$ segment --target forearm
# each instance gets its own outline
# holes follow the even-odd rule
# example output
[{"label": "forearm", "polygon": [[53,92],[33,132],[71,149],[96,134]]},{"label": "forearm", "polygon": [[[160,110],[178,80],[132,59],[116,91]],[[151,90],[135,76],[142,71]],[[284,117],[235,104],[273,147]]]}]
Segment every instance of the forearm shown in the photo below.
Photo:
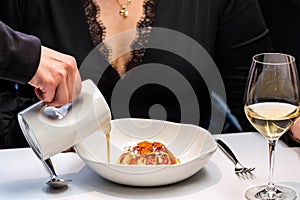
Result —
[{"label": "forearm", "polygon": [[31,80],[35,73],[38,67],[40,61],[41,45],[40,40],[36,37],[20,33],[13,30],[0,21],[0,78],[9,80],[24,84]]}]

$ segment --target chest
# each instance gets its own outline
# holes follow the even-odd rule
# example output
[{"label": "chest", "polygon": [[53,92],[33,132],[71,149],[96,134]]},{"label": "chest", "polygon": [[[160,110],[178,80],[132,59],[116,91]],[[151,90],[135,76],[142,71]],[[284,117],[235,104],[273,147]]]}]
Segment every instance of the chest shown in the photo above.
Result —
[{"label": "chest", "polygon": [[144,16],[144,0],[94,0],[93,2],[97,9],[97,21],[105,30],[105,38],[103,39],[108,39],[118,34],[131,30],[136,29],[138,23]]},{"label": "chest", "polygon": [[[89,7],[95,7],[94,17],[90,17],[88,10],[85,10],[86,17],[87,17],[92,38],[94,45],[98,45],[99,43],[103,43],[105,48],[104,52],[107,52],[106,57],[109,62],[118,72],[121,76],[125,74],[128,63],[132,60],[132,46],[139,36],[137,29],[145,18],[147,10],[146,12],[145,4],[149,1],[137,0],[91,0],[85,7],[85,9],[89,9]],[[93,28],[96,26],[97,28]]]}]

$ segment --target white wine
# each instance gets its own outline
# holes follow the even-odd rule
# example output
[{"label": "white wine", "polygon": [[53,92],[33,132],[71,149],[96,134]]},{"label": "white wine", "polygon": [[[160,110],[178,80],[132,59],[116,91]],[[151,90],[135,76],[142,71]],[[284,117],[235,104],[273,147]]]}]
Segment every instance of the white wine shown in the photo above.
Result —
[{"label": "white wine", "polygon": [[263,135],[268,139],[277,139],[281,136],[293,125],[294,121],[298,118],[300,114],[299,107],[291,104],[286,103],[274,102],[265,102],[263,103],[259,103],[250,105],[245,107],[245,112],[248,119],[255,128]]},{"label": "white wine", "polygon": [[275,151],[278,139],[294,125],[296,119],[297,121],[300,115],[299,86],[299,81],[295,59],[289,55],[277,53],[263,53],[254,56],[252,62],[248,77],[247,86],[245,92],[245,101],[244,108],[247,118],[256,129],[266,138],[268,145],[268,155],[269,175],[268,184],[252,187],[246,191],[245,196],[248,200],[265,199],[274,199],[278,200],[289,199],[296,199],[296,192],[293,190],[285,186],[275,186],[273,178]]}]

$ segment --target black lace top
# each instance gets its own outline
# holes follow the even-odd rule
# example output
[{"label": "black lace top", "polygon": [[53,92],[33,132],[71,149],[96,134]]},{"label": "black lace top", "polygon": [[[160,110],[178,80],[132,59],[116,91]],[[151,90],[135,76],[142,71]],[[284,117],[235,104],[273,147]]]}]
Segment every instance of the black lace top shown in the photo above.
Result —
[{"label": "black lace top", "polygon": [[[126,63],[125,70],[127,71],[138,65],[142,63],[142,59],[144,55],[146,50],[144,47],[147,42],[156,13],[156,9],[157,0],[145,0],[143,6],[143,15],[140,19],[137,24],[137,31],[136,36],[132,43],[130,48],[131,50],[131,55],[129,59]],[[90,34],[94,45],[98,47],[99,51],[110,64],[113,64],[111,57],[112,49],[107,44],[103,43],[104,39],[106,35],[106,29],[105,25],[101,22],[97,21],[99,18],[101,12],[101,8],[92,0],[82,0],[85,14],[89,28]]]}]

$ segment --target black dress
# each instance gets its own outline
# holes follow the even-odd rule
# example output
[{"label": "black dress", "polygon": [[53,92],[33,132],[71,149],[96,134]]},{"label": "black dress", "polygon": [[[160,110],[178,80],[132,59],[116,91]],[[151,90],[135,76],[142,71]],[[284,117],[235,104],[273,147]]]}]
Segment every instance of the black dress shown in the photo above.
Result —
[{"label": "black dress", "polygon": [[[102,40],[106,28],[94,22],[101,9],[96,7],[91,0],[6,0],[0,2],[0,19],[17,30],[39,37],[43,45],[74,56],[78,62],[83,79],[90,78],[97,82],[99,88],[110,106],[114,118],[130,117],[155,118],[178,122],[195,124],[208,129],[213,133],[241,131],[230,117],[235,116],[239,122],[244,132],[251,129],[243,110],[243,96],[251,59],[254,54],[272,50],[268,36],[268,32],[258,6],[256,0],[174,0],[170,1],[158,0],[148,0],[144,5],[145,17],[136,25],[139,29],[135,40],[132,44],[132,57],[126,66],[127,72],[124,77],[120,77],[116,70],[110,64],[109,59],[110,49]],[[13,87],[13,83],[1,82],[1,90],[8,90]],[[225,108],[220,99],[226,101],[231,113]],[[90,73],[89,68],[93,68],[96,73]],[[229,118],[223,123],[225,115]]]}]

